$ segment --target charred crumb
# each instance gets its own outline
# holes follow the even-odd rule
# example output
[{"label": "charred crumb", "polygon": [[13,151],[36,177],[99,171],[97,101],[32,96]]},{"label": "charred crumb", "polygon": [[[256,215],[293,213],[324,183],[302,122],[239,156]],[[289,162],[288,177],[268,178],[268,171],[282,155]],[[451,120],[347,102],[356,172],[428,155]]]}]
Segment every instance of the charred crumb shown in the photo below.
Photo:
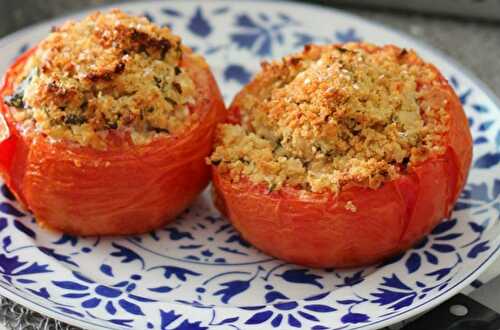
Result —
[{"label": "charred crumb", "polygon": [[88,100],[84,100],[80,106],[81,111],[83,112],[87,111],[88,107]]},{"label": "charred crumb", "polygon": [[177,102],[171,98],[169,97],[164,97],[164,99],[174,107],[177,106]]},{"label": "charred crumb", "polygon": [[130,92],[125,92],[124,91],[123,96],[130,97],[138,93],[136,92],[138,91],[134,91]]},{"label": "charred crumb", "polygon": [[9,96],[5,96],[4,98],[4,102],[6,105],[14,107],[18,109],[24,109],[25,107],[25,105],[23,99],[23,94],[21,93],[16,93],[14,94]]},{"label": "charred crumb", "polygon": [[135,47],[138,52],[144,52],[148,53],[148,49],[155,50],[160,52],[160,58],[163,59],[168,51],[172,48],[171,42],[167,39],[159,39],[152,37],[146,33],[133,28],[127,30],[127,32],[130,36],[131,40],[135,43]]},{"label": "charred crumb", "polygon": [[93,82],[97,82],[100,80],[107,81],[111,81],[112,79],[112,72],[108,71],[105,71],[101,72],[94,72],[88,73],[85,78]]},{"label": "charred crumb", "polygon": [[223,161],[220,159],[214,159],[216,160],[211,160],[210,163],[215,166],[217,166]]},{"label": "charred crumb", "polygon": [[87,118],[84,116],[80,114],[67,114],[64,119],[64,123],[67,125],[81,125],[87,122]]},{"label": "charred crumb", "polygon": [[250,161],[248,159],[242,158],[240,156],[239,160],[240,162],[246,165],[249,165],[250,163]]},{"label": "charred crumb", "polygon": [[410,161],[410,158],[408,157],[404,157],[401,163],[403,168],[405,169],[407,168]]},{"label": "charred crumb", "polygon": [[25,90],[28,85],[32,80],[38,73],[38,69],[32,69],[30,72],[21,82],[15,89],[13,94],[9,96],[5,96],[3,100],[5,104],[16,108],[22,110],[26,108],[26,105],[24,101],[24,96]]},{"label": "charred crumb", "polygon": [[400,52],[398,56],[399,59],[400,57],[400,59],[407,55],[408,54],[408,50],[405,48],[403,48]]},{"label": "charred crumb", "polygon": [[118,75],[124,72],[125,70],[126,64],[122,61],[121,61],[116,64],[112,70],[103,70],[95,72],[91,72],[86,75],[86,78],[93,82],[96,82],[100,80],[109,81],[113,80],[113,75]]},{"label": "charred crumb", "polygon": [[160,88],[161,88],[162,80],[156,76],[154,76],[154,80],[157,87]]},{"label": "charred crumb", "polygon": [[299,64],[301,61],[301,59],[297,57],[293,57],[290,59],[290,63],[295,66]]},{"label": "charred crumb", "polygon": [[180,67],[176,66],[175,65],[174,72],[176,76],[180,74],[182,71]]},{"label": "charred crumb", "polygon": [[155,133],[164,133],[168,134],[171,132],[166,128],[152,127],[154,128],[152,128]]},{"label": "charred crumb", "polygon": [[173,81],[172,86],[176,91],[176,92],[180,94],[182,93],[182,89],[180,84],[176,82],[174,82]]},{"label": "charred crumb", "polygon": [[146,54],[151,55],[147,53],[147,50],[146,46],[143,44],[139,44],[137,48],[136,46],[136,52],[142,53],[146,53]]},{"label": "charred crumb", "polygon": [[281,139],[277,141],[273,149],[273,153],[277,151],[278,149],[282,148],[282,139]]},{"label": "charred crumb", "polygon": [[166,54],[169,50],[171,46],[169,41],[167,40],[162,40],[162,43],[160,47],[160,55],[161,59],[164,59]]},{"label": "charred crumb", "polygon": [[115,65],[114,72],[115,74],[119,74],[123,72],[125,69],[125,63],[120,61],[116,66]]}]

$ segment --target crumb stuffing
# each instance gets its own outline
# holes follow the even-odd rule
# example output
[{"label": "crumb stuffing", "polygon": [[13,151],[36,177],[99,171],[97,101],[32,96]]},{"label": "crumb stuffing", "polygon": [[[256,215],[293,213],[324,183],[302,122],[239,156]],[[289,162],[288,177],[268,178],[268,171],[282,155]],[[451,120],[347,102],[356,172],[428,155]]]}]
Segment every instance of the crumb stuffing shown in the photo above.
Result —
[{"label": "crumb stuffing", "polygon": [[105,139],[110,130],[129,132],[133,142],[137,144],[147,143],[157,135],[173,134],[182,129],[190,115],[189,106],[194,100],[194,83],[182,65],[182,56],[189,56],[190,52],[168,28],[161,28],[149,22],[146,18],[130,16],[118,10],[105,13],[95,13],[78,22],[70,21],[57,28],[40,44],[25,66],[24,72],[16,84],[14,94],[6,98],[5,102],[11,106],[13,117],[26,128],[34,128],[54,139],[63,139],[101,149],[106,147]]},{"label": "crumb stuffing", "polygon": [[423,62],[414,52],[392,46],[378,47],[364,43],[351,43],[343,45],[306,46],[303,52],[269,63],[263,63],[261,72],[236,96],[233,106],[241,115],[241,125],[227,124],[220,126],[215,151],[209,161],[236,181],[245,176],[255,183],[265,183],[273,190],[285,185],[315,192],[329,190],[337,193],[344,185],[351,184],[377,188],[384,182],[395,178],[413,165],[427,158],[430,154],[444,152],[440,137],[446,132],[447,113],[438,87],[438,74],[432,66]]}]

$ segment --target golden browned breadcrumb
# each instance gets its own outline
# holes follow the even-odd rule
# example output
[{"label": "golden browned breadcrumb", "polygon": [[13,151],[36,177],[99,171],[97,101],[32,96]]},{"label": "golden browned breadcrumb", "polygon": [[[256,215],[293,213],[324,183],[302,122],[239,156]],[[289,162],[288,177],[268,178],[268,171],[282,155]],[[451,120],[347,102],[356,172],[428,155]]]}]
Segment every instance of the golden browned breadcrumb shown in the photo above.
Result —
[{"label": "golden browned breadcrumb", "polygon": [[345,205],[345,209],[350,211],[354,213],[357,212],[357,208],[352,201],[348,201]]},{"label": "golden browned breadcrumb", "polygon": [[97,148],[105,148],[105,135],[110,130],[130,131],[133,142],[139,144],[149,142],[155,135],[174,133],[181,129],[190,113],[188,107],[194,100],[194,83],[181,66],[182,56],[190,56],[190,50],[181,45],[181,40],[168,29],[159,27],[149,22],[146,18],[130,16],[118,10],[113,10],[107,13],[95,13],[78,22],[70,21],[57,28],[39,44],[34,54],[28,61],[15,93],[7,103],[16,107],[13,117],[27,125],[31,125],[54,139],[64,139]]},{"label": "golden browned breadcrumb", "polygon": [[284,184],[315,192],[327,190],[338,192],[342,186],[349,183],[376,188],[384,181],[395,178],[409,166],[426,158],[429,154],[443,152],[440,137],[446,128],[446,112],[443,105],[438,110],[426,104],[426,97],[431,96],[437,75],[430,65],[425,64],[413,51],[402,50],[394,46],[378,47],[364,43],[351,43],[343,45],[306,46],[304,52],[270,63],[263,63],[261,72],[236,96],[233,106],[240,110],[242,125],[224,125],[220,127],[216,149],[210,161],[237,181],[243,175],[255,183],[266,182],[270,189],[277,189]]}]

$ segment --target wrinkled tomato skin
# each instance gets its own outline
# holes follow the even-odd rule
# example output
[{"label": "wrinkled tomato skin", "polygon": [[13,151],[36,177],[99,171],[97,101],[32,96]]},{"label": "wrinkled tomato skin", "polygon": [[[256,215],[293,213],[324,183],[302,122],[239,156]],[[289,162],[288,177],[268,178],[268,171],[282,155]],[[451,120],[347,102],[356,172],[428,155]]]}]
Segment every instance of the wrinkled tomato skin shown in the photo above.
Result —
[{"label": "wrinkled tomato skin", "polygon": [[[0,144],[0,170],[4,180],[22,204],[33,212],[39,223],[49,228],[76,235],[116,235],[142,233],[163,225],[184,210],[207,185],[210,179],[210,170],[204,159],[210,154],[216,125],[225,119],[226,112],[222,98],[215,81],[208,67],[186,61],[185,66],[197,86],[197,102],[192,111],[197,114],[196,119],[183,131],[174,135],[156,139],[146,145],[136,145],[122,135],[110,133],[107,150],[103,151],[64,142],[51,142],[46,136],[39,134],[23,135],[18,132],[6,106],[1,110],[9,126],[11,136]],[[2,91],[2,97],[11,93],[13,80],[30,54],[26,54],[18,60],[7,74]]]},{"label": "wrinkled tomato skin", "polygon": [[[385,259],[410,247],[431,231],[441,220],[449,215],[465,183],[472,158],[472,141],[467,120],[458,98],[441,74],[434,68],[439,75],[440,94],[436,102],[448,101],[445,108],[448,114],[448,132],[443,137],[446,152],[434,155],[419,164],[410,167],[407,173],[392,181],[387,182],[377,189],[372,189],[352,186],[344,189],[338,194],[304,192],[287,186],[271,193],[263,186],[254,184],[244,178],[236,183],[219,171],[216,166],[212,166],[215,203],[219,210],[228,217],[245,239],[266,253],[289,262],[312,267],[353,267],[371,264]],[[233,107],[229,109],[231,122],[238,122],[238,110]],[[357,209],[355,211],[345,205],[350,201]]]}]

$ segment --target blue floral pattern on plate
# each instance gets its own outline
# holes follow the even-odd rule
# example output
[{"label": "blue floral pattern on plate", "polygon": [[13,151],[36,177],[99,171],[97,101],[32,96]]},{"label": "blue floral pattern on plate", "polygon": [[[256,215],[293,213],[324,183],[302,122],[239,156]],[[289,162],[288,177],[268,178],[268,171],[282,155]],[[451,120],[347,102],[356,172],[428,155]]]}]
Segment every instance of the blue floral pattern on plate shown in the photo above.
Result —
[{"label": "blue floral pattern on plate", "polygon": [[[259,61],[278,57],[299,49],[306,43],[325,43],[367,40],[407,44],[442,68],[460,97],[469,118],[475,145],[473,167],[469,179],[452,216],[439,225],[425,238],[408,251],[378,265],[351,270],[311,269],[281,262],[259,252],[241,238],[231,225],[214,209],[207,191],[171,225],[144,235],[114,238],[81,238],[40,230],[29,213],[21,209],[5,185],[1,185],[0,208],[0,292],[44,313],[87,328],[104,329],[161,329],[165,330],[198,329],[367,329],[389,324],[422,311],[432,302],[444,299],[471,281],[498,254],[500,226],[500,131],[499,108],[472,79],[441,56],[403,36],[340,12],[293,4],[209,2],[179,2],[130,4],[122,6],[130,12],[145,15],[149,20],[173,28],[196,51],[205,55],[212,66],[227,102],[258,68]],[[52,23],[48,23],[0,44],[3,57],[0,61],[0,70],[4,69],[13,58],[26,50],[45,34]]]}]

